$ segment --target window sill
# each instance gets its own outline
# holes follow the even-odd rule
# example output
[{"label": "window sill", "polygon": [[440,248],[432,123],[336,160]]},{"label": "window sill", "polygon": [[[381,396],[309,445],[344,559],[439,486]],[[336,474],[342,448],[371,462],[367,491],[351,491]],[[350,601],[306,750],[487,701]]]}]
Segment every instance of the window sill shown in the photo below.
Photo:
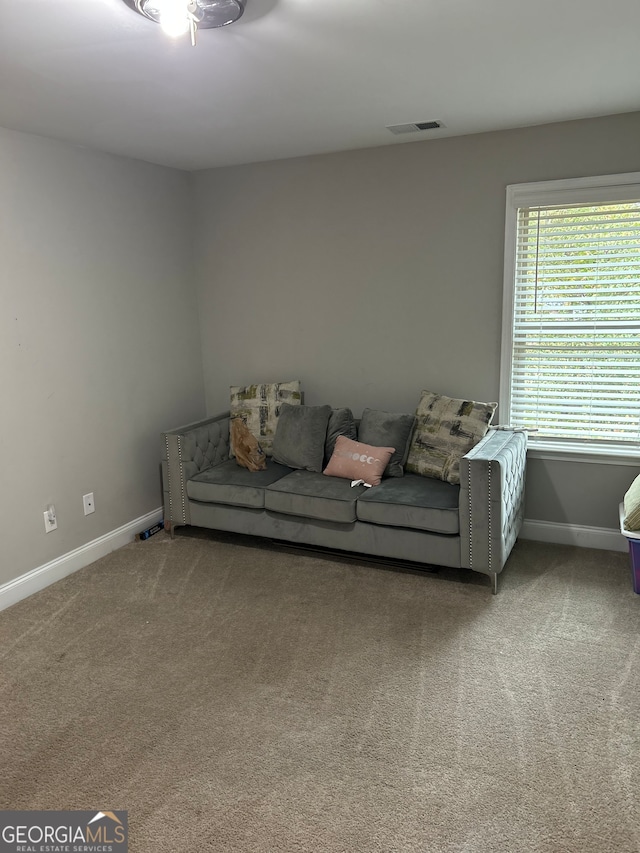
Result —
[{"label": "window sill", "polygon": [[563,442],[541,442],[530,436],[528,444],[527,453],[528,458],[558,461],[564,461],[635,467],[640,466],[640,449],[616,446],[596,448],[592,445]]}]

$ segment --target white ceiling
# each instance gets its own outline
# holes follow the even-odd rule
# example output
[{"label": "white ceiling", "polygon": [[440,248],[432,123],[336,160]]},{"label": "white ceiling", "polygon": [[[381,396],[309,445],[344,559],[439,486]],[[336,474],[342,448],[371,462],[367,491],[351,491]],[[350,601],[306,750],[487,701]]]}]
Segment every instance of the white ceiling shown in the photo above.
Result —
[{"label": "white ceiling", "polygon": [[68,141],[101,150],[189,170],[302,155],[415,141],[427,135],[392,136],[385,125],[436,119],[447,126],[428,136],[449,136],[640,110],[640,0],[248,0],[244,17],[233,26],[200,32],[196,49],[184,38],[174,41],[118,0],[0,0],[0,125]]}]

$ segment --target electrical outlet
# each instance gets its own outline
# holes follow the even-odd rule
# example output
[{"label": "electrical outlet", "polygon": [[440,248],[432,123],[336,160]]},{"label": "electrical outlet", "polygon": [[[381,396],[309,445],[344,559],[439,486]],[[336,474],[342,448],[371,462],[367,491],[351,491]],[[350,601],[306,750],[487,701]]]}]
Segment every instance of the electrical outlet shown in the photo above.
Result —
[{"label": "electrical outlet", "polygon": [[95,512],[94,496],[92,492],[83,496],[83,500],[84,512],[85,516]]},{"label": "electrical outlet", "polygon": [[57,518],[54,505],[50,504],[43,514],[44,516],[45,532],[47,533],[57,529]]}]

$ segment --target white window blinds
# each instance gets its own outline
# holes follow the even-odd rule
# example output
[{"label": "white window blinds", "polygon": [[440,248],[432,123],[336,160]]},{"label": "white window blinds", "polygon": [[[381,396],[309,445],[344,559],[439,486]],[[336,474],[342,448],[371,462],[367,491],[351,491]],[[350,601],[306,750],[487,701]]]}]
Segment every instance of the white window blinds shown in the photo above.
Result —
[{"label": "white window blinds", "polygon": [[536,440],[620,445],[637,448],[640,444],[640,192],[637,200],[589,204],[582,202],[517,207],[509,404],[509,422],[514,426],[537,430]]}]

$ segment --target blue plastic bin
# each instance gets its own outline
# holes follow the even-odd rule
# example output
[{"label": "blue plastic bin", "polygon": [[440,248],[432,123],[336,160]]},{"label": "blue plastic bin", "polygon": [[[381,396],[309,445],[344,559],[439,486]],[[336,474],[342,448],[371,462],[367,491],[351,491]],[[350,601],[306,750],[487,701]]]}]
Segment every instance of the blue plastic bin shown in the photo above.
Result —
[{"label": "blue plastic bin", "polygon": [[640,594],[640,532],[633,532],[629,531],[624,528],[624,505],[622,502],[619,507],[620,527],[622,533],[627,539],[629,543],[629,548],[631,565],[633,589],[635,593]]}]

